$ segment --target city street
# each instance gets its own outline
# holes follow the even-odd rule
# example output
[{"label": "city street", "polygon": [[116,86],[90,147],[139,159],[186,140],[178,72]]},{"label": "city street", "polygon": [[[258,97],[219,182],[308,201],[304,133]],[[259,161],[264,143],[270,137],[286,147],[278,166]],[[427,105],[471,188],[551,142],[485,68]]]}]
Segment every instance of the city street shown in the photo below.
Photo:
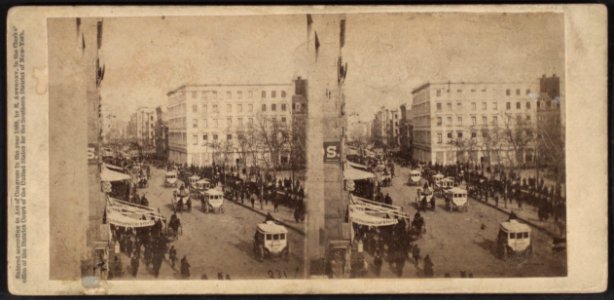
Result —
[{"label": "city street", "polygon": [[[177,248],[177,256],[179,261],[185,254],[190,264],[191,279],[203,279],[205,275],[209,279],[218,279],[218,273],[223,273],[224,279],[228,274],[231,279],[270,278],[271,274],[276,278],[288,278],[293,279],[303,276],[303,270],[304,236],[292,230],[288,230],[288,241],[291,253],[290,258],[287,262],[282,259],[275,261],[266,258],[264,262],[258,261],[252,249],[252,243],[257,224],[264,221],[264,216],[225,199],[224,206],[224,213],[205,213],[200,210],[201,206],[200,201],[193,201],[191,212],[177,213],[183,228],[183,232],[176,241],[169,243]],[[159,209],[161,214],[168,219],[172,214],[171,199],[173,188],[163,187],[165,171],[152,167],[149,188],[137,189],[140,195],[146,194],[150,207]],[[160,273],[160,279],[180,279],[179,262],[173,270],[167,258],[163,263]],[[137,279],[153,278],[152,272],[144,268],[144,264],[141,260]],[[128,257],[124,256],[122,260],[125,269],[129,264]]]},{"label": "city street", "polygon": [[[504,261],[497,257],[495,251],[495,244],[500,222],[508,220],[508,215],[494,208],[474,199],[469,199],[469,212],[445,211],[445,201],[438,197],[435,211],[428,211],[421,213],[425,219],[427,232],[423,237],[416,242],[421,250],[421,256],[430,255],[433,262],[436,277],[442,277],[447,274],[452,277],[459,277],[463,271],[467,276],[480,277],[519,277],[566,276],[566,253],[552,253],[552,238],[546,233],[532,226],[533,253],[530,258],[526,259],[518,257]],[[393,200],[393,204],[402,206],[412,219],[417,210],[414,204],[417,187],[407,185],[409,169],[396,165],[391,187],[382,188],[382,193],[389,193]],[[421,264],[416,269],[411,258],[404,268],[404,277],[417,277],[422,275]],[[382,269],[382,277],[394,277],[395,275],[385,263]],[[372,268],[372,258],[368,259]]]}]

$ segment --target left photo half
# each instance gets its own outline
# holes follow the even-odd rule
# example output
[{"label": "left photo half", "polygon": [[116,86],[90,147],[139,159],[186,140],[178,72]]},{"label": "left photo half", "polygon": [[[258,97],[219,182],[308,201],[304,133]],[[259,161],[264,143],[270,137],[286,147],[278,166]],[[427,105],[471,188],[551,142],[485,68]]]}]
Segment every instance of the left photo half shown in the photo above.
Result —
[{"label": "left photo half", "polygon": [[[305,214],[304,195],[306,151],[307,81],[301,66],[305,55],[305,15],[272,16],[81,18],[48,18],[50,175],[50,279],[98,282],[108,280],[197,279],[299,279],[305,277]],[[247,34],[254,28],[267,34]]]}]

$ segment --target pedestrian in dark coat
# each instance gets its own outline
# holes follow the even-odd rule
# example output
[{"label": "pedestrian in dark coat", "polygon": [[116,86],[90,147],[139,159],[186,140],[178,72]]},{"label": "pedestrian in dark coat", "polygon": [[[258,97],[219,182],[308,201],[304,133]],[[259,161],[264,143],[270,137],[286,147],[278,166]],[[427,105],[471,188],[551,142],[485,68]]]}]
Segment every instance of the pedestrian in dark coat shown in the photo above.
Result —
[{"label": "pedestrian in dark coat", "polygon": [[181,274],[182,278],[189,278],[190,276],[190,265],[187,260],[187,256],[186,258],[185,254],[181,260]]},{"label": "pedestrian in dark coat", "polygon": [[381,270],[383,262],[382,258],[379,252],[380,251],[376,252],[374,259],[374,271],[376,276],[379,277],[381,273]]},{"label": "pedestrian in dark coat", "polygon": [[169,258],[171,265],[171,266],[174,270],[175,267],[175,265],[177,258],[177,252],[173,244],[169,250]]},{"label": "pedestrian in dark coat", "polygon": [[133,277],[136,277],[138,272],[139,265],[139,261],[138,256],[136,253],[133,253],[131,257],[131,263],[132,273]]}]

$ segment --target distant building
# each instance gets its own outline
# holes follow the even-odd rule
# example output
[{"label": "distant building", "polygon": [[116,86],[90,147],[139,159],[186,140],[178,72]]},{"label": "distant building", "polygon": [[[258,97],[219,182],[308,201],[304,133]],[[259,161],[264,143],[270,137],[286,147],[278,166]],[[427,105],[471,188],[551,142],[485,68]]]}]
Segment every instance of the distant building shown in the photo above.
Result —
[{"label": "distant building", "polygon": [[411,110],[406,104],[400,105],[399,135],[399,139],[400,153],[402,158],[409,159],[413,158],[411,154],[413,141],[413,128],[410,116]]},{"label": "distant building", "polygon": [[348,116],[348,127],[347,142],[358,142],[364,144],[368,143],[371,136],[371,122],[360,120],[358,115],[354,114]]},{"label": "distant building", "polygon": [[157,106],[156,109],[155,135],[156,157],[161,160],[166,160],[168,156],[168,132],[167,119],[166,121],[167,114],[164,106]]},{"label": "distant building", "polygon": [[156,120],[155,109],[150,107],[138,107],[136,114],[136,136],[137,142],[141,147],[146,148],[150,148],[155,147],[155,126]]},{"label": "distant building", "polygon": [[372,132],[372,142],[377,146],[383,146],[388,145],[388,130],[390,119],[390,114],[389,110],[383,107],[375,113],[373,121],[371,125],[372,127],[371,134]]},{"label": "distant building", "polygon": [[103,114],[103,140],[105,143],[112,142],[110,143],[122,141],[126,139],[127,122],[121,120],[117,118],[112,114]]},{"label": "distant building", "polygon": [[389,118],[387,126],[387,141],[388,141],[387,145],[390,147],[397,147],[399,144],[399,124],[400,118],[399,111],[395,109],[389,111]]},{"label": "distant building", "polygon": [[214,84],[184,85],[168,93],[168,122],[169,160],[176,163],[200,166],[219,165],[263,165],[269,160],[275,164],[288,160],[288,151],[273,146],[273,142],[282,144],[278,137],[268,139],[269,145],[263,141],[261,133],[275,130],[282,132],[291,127],[293,107],[303,109],[304,100],[292,97],[293,86],[290,82],[286,84]]},{"label": "distant building", "polygon": [[530,136],[536,125],[537,100],[540,88],[538,81],[533,82],[499,83],[478,82],[474,83],[462,82],[426,83],[412,91],[413,100],[411,112],[413,125],[413,158],[419,161],[443,164],[455,164],[456,162],[485,165],[492,164],[519,164],[532,161],[534,150],[534,144],[523,138],[516,143],[502,142],[506,136],[505,132],[521,133],[520,136]]},{"label": "distant building", "polygon": [[382,107],[374,115],[373,123],[371,125],[372,142],[381,147],[394,148],[399,145],[399,125],[400,115],[398,110],[394,109],[393,110],[383,107]]},{"label": "distant building", "polygon": [[136,141],[137,139],[137,116],[136,112],[131,114],[128,122],[126,128],[126,138],[132,141]]},{"label": "distant building", "polygon": [[541,93],[537,105],[537,153],[540,165],[552,167],[563,171],[564,167],[564,146],[565,142],[564,135],[565,134],[562,119],[561,105],[560,82],[559,77],[553,74],[551,78],[544,75],[540,79],[540,89]]}]

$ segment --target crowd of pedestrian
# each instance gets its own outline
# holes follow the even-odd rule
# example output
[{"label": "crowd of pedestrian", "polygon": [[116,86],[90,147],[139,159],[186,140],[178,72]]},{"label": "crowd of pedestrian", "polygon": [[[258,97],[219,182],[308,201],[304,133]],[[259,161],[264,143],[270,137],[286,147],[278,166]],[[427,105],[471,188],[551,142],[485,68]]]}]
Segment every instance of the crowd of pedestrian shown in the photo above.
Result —
[{"label": "crowd of pedestrian", "polygon": [[[414,216],[412,223],[409,218],[397,217],[397,222],[395,225],[383,226],[370,226],[353,224],[355,234],[353,241],[359,253],[364,251],[373,257],[373,271],[376,276],[380,276],[382,267],[385,261],[398,277],[402,277],[407,260],[412,260],[416,267],[422,259],[420,255],[420,249],[417,242],[425,232],[426,228],[424,219],[418,211]],[[423,276],[433,276],[433,264],[428,254],[423,261]]]}]

